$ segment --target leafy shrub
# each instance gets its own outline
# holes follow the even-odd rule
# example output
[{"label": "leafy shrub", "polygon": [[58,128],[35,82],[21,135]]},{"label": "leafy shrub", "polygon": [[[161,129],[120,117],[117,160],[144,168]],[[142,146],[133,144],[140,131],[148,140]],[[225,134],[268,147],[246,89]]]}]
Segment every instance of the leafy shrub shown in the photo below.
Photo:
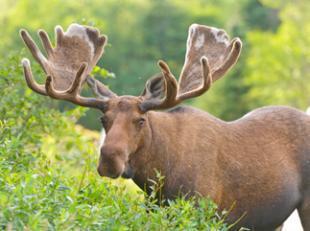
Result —
[{"label": "leafy shrub", "polygon": [[95,163],[97,159],[94,137],[99,137],[75,125],[76,120],[86,111],[80,108],[61,113],[53,108],[53,101],[48,98],[36,94],[27,88],[23,78],[18,56],[13,56],[0,63],[0,127],[0,228],[8,230],[148,230],[228,230],[227,226],[216,212],[216,205],[209,201],[200,201],[197,207],[193,200],[178,199],[174,201],[169,201],[170,206],[163,206],[157,205],[155,195],[144,198],[144,194],[127,181],[121,180],[111,181],[98,177],[95,170]]}]

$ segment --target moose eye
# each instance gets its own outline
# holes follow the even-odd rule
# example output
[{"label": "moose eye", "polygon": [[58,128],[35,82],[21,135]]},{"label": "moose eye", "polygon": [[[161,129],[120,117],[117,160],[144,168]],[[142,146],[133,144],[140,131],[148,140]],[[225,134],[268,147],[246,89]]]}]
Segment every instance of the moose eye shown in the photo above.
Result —
[{"label": "moose eye", "polygon": [[145,121],[145,119],[144,118],[140,118],[135,121],[138,126],[141,127],[144,125]]}]

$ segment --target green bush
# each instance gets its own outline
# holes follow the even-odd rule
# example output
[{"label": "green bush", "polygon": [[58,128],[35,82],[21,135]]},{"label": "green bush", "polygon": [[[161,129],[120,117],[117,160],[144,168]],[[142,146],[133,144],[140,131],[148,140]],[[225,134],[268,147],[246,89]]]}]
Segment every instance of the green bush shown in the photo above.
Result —
[{"label": "green bush", "polygon": [[95,140],[93,135],[75,124],[76,120],[86,111],[80,108],[61,113],[53,108],[54,104],[53,100],[34,93],[26,87],[20,64],[20,55],[16,55],[1,62],[0,67],[0,195],[0,229],[13,230],[156,230],[228,230],[228,226],[223,221],[216,211],[216,205],[210,201],[199,201],[198,205],[192,200],[179,199],[169,202],[170,206],[160,206],[156,204],[155,195],[145,198],[144,194],[127,181],[123,180],[111,181],[98,176],[95,169],[97,158]]}]

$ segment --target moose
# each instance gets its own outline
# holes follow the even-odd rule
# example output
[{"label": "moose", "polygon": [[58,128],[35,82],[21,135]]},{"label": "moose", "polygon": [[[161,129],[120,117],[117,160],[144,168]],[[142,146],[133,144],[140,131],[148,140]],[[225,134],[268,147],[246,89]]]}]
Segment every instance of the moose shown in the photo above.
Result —
[{"label": "moose", "polygon": [[[284,106],[270,106],[257,109],[234,121],[227,122],[217,118],[204,111],[187,106],[178,106],[182,101],[202,95],[237,62],[243,45],[239,38],[230,39],[225,31],[217,28],[194,24],[189,27],[184,66],[177,81],[164,61],[157,62],[161,73],[149,78],[140,96],[118,96],[102,83],[91,76],[91,72],[103,53],[108,38],[101,34],[98,29],[77,24],[71,24],[65,32],[60,26],[55,27],[56,45],[52,45],[47,33],[42,29],[38,33],[46,53],[45,57],[41,52],[26,30],[21,30],[20,34],[24,42],[47,76],[45,84],[39,84],[34,79],[28,59],[23,59],[22,64],[27,85],[35,92],[56,99],[65,100],[81,106],[99,109],[103,115],[101,121],[107,133],[104,143],[101,147],[98,168],[99,175],[114,178],[123,177],[132,179],[142,189],[150,194],[151,179],[156,180],[156,169],[164,176],[164,183],[161,194],[166,199],[175,199],[178,195],[209,197],[217,203],[220,210],[229,209],[234,203],[234,207],[229,213],[227,221],[233,222],[241,218],[234,228],[246,227],[255,230],[273,230],[280,226],[293,211],[297,208],[304,230],[310,231],[310,116],[296,109]],[[84,83],[88,84],[96,96],[92,97],[83,97],[80,92]]]}]

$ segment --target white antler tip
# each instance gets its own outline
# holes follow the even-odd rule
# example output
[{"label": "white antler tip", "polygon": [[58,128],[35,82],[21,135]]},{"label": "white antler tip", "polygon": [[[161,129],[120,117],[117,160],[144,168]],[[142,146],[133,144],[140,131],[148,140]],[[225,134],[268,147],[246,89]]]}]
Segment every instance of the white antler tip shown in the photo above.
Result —
[{"label": "white antler tip", "polygon": [[198,27],[200,25],[196,23],[192,23],[194,24],[191,24],[189,28],[192,29],[194,29]]},{"label": "white antler tip", "polygon": [[55,31],[58,32],[63,32],[63,28],[59,25],[56,25],[55,27]]},{"label": "white antler tip", "polygon": [[20,29],[19,32],[19,33],[22,37],[28,32],[24,29]]},{"label": "white antler tip", "polygon": [[87,68],[88,64],[87,62],[82,62],[81,67],[82,68],[84,69]]},{"label": "white antler tip", "polygon": [[42,29],[39,29],[37,33],[38,33],[38,35],[45,33],[46,32]]},{"label": "white antler tip", "polygon": [[81,25],[77,23],[71,23],[68,28],[73,27],[77,27],[75,26],[80,27],[81,27]]},{"label": "white antler tip", "polygon": [[208,64],[208,58],[206,56],[202,56],[201,59],[201,63],[206,64]]},{"label": "white antler tip", "polygon": [[235,40],[235,44],[239,45],[237,46],[242,46],[242,42],[240,38],[238,37],[237,37],[233,40]]},{"label": "white antler tip", "polygon": [[195,33],[195,32],[199,26],[199,24],[193,23],[195,24],[191,24],[189,28],[189,35],[190,35],[194,33]]},{"label": "white antler tip", "polygon": [[23,58],[22,61],[22,65],[25,66],[30,66],[30,62],[27,58]]},{"label": "white antler tip", "polygon": [[166,71],[167,73],[169,71],[169,67],[167,65],[163,60],[159,60],[157,64],[161,69]]},{"label": "white antler tip", "polygon": [[71,23],[65,33],[65,35],[70,36],[78,36],[82,38],[85,36],[87,36],[86,27],[85,27],[81,25],[76,23],[72,23],[72,25]]}]

